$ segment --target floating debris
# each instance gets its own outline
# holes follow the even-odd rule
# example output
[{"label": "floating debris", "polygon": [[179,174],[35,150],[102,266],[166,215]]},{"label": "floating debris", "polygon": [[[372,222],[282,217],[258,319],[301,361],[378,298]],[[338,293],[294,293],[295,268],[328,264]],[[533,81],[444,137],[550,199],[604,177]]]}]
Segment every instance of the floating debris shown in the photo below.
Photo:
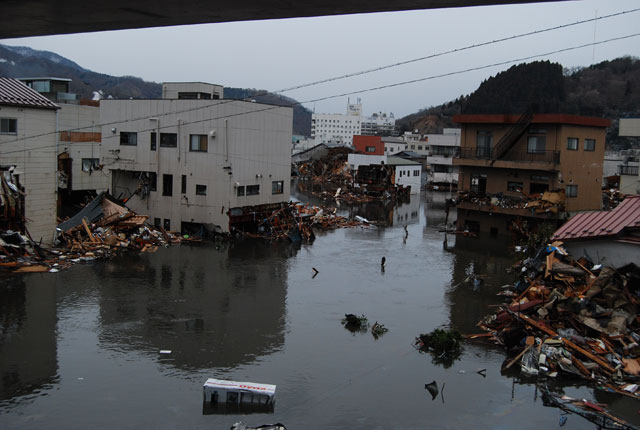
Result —
[{"label": "floating debris", "polygon": [[422,352],[427,352],[431,354],[434,364],[440,364],[447,368],[451,366],[455,360],[459,358],[462,352],[462,341],[464,338],[456,329],[446,330],[438,328],[427,334],[422,334],[417,337],[414,344]]},{"label": "floating debris", "polygon": [[345,328],[354,333],[357,332],[366,332],[368,328],[368,319],[363,315],[358,316],[354,314],[345,314],[345,316],[342,320],[342,324],[343,324]]},{"label": "floating debris", "polygon": [[372,325],[371,330],[371,332],[373,336],[376,340],[383,335],[388,332],[388,330],[384,325],[379,323],[377,321]]}]

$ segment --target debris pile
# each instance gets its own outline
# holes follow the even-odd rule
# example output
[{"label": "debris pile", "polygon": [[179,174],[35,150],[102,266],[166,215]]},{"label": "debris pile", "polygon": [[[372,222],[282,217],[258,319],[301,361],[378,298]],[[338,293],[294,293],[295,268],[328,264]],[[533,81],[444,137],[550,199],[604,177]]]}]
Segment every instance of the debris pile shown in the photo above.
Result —
[{"label": "debris pile", "polygon": [[368,320],[366,316],[362,315],[358,316],[354,314],[345,314],[345,316],[341,322],[345,328],[353,333],[360,332],[366,332],[368,328]]},{"label": "debris pile", "polygon": [[611,188],[609,189],[605,189],[602,191],[603,205],[603,210],[609,210],[613,209],[619,205],[624,199],[626,195],[621,193],[618,189]]},{"label": "debris pile", "polygon": [[513,357],[505,361],[505,369],[518,362],[522,372],[527,375],[542,375],[553,378],[567,376],[579,377],[597,383],[598,388],[640,399],[640,321],[637,312],[640,299],[640,269],[632,264],[616,270],[608,267],[594,266],[584,259],[572,260],[559,241],[539,249],[535,256],[526,259],[514,267],[522,275],[514,285],[504,287],[500,295],[512,298],[510,303],[498,308],[498,312],[487,317],[478,324],[488,334],[468,336],[471,338],[489,338],[504,346]]},{"label": "debris pile", "polygon": [[97,259],[107,258],[122,250],[128,249],[143,252],[155,252],[158,247],[180,242],[180,238],[160,228],[156,229],[146,224],[147,216],[138,215],[117,203],[105,193],[102,193],[73,217],[58,225],[54,242],[57,247],[45,250],[26,236],[14,231],[0,231],[0,268],[16,272],[56,272],[69,267],[76,263],[93,261]]},{"label": "debris pile", "polygon": [[507,196],[502,193],[492,194],[480,194],[469,191],[458,191],[457,203],[464,202],[469,203],[484,208],[489,212],[497,208],[512,209],[524,209],[530,211],[534,215],[545,215],[543,214],[555,215],[564,210],[564,204],[566,199],[565,190],[547,191],[540,193],[526,194],[523,190],[518,191],[523,195],[520,197]]},{"label": "debris pile", "polygon": [[285,239],[294,242],[312,243],[315,239],[314,228],[325,231],[340,228],[371,226],[368,220],[356,216],[353,220],[337,215],[337,208],[329,209],[307,204],[290,202],[287,206],[282,206],[263,219],[257,222],[257,232],[243,232],[246,237],[261,238],[273,240]]}]

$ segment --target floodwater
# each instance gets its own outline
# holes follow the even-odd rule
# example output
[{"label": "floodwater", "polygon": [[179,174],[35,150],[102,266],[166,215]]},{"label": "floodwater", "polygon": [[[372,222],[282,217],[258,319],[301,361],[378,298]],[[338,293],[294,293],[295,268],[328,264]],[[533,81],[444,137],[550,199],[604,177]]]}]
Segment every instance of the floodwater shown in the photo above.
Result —
[{"label": "floodwater", "polygon": [[[397,208],[364,207],[340,208],[342,212],[388,222],[388,227],[372,229],[342,229],[319,234],[312,246],[252,241],[174,246],[152,254],[124,255],[107,262],[78,266],[56,274],[32,274],[3,280],[0,284],[0,429],[227,429],[238,420],[253,426],[281,421],[289,429],[533,429],[558,427],[561,410],[543,407],[534,379],[521,378],[515,366],[510,374],[501,374],[502,349],[481,343],[466,343],[462,355],[449,362],[414,350],[413,338],[441,326],[454,326],[464,333],[480,332],[474,324],[500,302],[494,294],[512,279],[506,270],[515,260],[504,241],[485,238],[443,237],[445,194],[427,194]],[[222,414],[203,409],[202,386],[208,377],[277,384],[277,401],[273,413]],[[635,401],[608,396],[581,385],[550,386],[578,398],[596,399],[627,419],[638,422]],[[376,341],[370,333],[349,333],[340,322],[345,313],[363,314],[390,330]],[[486,276],[484,284],[477,290],[462,282],[469,273]],[[566,429],[596,428],[580,417],[569,416]],[[441,394],[433,400],[424,385],[436,380]],[[380,260],[386,256],[386,270],[381,271]],[[486,377],[475,372],[486,368]]]}]

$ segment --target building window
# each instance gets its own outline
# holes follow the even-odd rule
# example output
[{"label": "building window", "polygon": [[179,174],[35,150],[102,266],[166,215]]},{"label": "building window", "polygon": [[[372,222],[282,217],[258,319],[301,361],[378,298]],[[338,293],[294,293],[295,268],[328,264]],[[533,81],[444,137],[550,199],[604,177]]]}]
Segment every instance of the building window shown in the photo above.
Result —
[{"label": "building window", "polygon": [[595,151],[595,143],[596,145],[595,139],[585,139],[584,142],[584,151]]},{"label": "building window", "polygon": [[193,152],[208,152],[208,139],[207,135],[190,135],[190,145],[189,150]]},{"label": "building window", "polygon": [[515,182],[509,181],[507,184],[507,189],[508,191],[517,192],[521,192],[523,188],[523,183],[521,182]]},{"label": "building window", "polygon": [[476,152],[476,156],[486,158],[491,157],[491,153],[493,144],[493,139],[492,132],[488,131],[478,131],[477,133]]},{"label": "building window", "polygon": [[418,148],[418,150],[422,150],[423,149],[422,145],[419,145]]},{"label": "building window", "polygon": [[157,147],[156,133],[155,132],[151,132],[150,135],[150,149],[153,151],[155,151]]},{"label": "building window", "polygon": [[120,145],[133,146],[137,146],[137,133],[133,132],[121,132],[120,135]]},{"label": "building window", "polygon": [[163,196],[172,196],[173,180],[173,175],[163,174]]},{"label": "building window", "polygon": [[274,195],[279,194],[283,194],[283,191],[284,181],[273,181],[272,184],[272,194]]},{"label": "building window", "polygon": [[527,152],[531,154],[540,154],[545,152],[546,136],[528,136],[527,145]]},{"label": "building window", "polygon": [[82,171],[86,172],[90,172],[94,170],[98,170],[100,166],[99,159],[97,158],[83,158],[82,161]]},{"label": "building window", "polygon": [[567,149],[570,150],[577,150],[578,148],[578,138],[570,137],[569,137],[567,141]]},{"label": "building window", "polygon": [[238,197],[243,196],[245,196],[245,187],[243,186],[238,186],[237,189],[237,195]]},{"label": "building window", "polygon": [[182,175],[181,178],[181,192],[182,194],[186,194],[187,190],[187,177],[186,175]]},{"label": "building window", "polygon": [[156,172],[147,172],[146,182],[149,186],[149,190],[152,191],[157,191],[157,176]]},{"label": "building window", "polygon": [[177,134],[175,133],[160,133],[160,147],[177,147]]},{"label": "building window", "polygon": [[17,119],[11,118],[0,118],[0,133],[5,134],[17,134]]},{"label": "building window", "polygon": [[206,196],[207,192],[207,186],[205,185],[198,185],[200,184],[196,185],[196,195],[205,196]]},{"label": "building window", "polygon": [[376,150],[377,149],[373,146],[366,146],[366,152],[375,152]]},{"label": "building window", "polygon": [[566,197],[577,197],[578,193],[578,186],[576,185],[567,185],[566,188]]},{"label": "building window", "polygon": [[413,175],[415,177],[420,176],[420,170],[414,170]]},{"label": "building window", "polygon": [[161,223],[161,218],[154,218],[154,227],[159,228],[160,228],[162,224]]},{"label": "building window", "polygon": [[258,185],[249,185],[247,186],[246,187],[246,195],[248,196],[255,195],[259,195],[259,190],[260,186]]},{"label": "building window", "polygon": [[164,219],[164,229],[168,231],[169,231],[171,226],[170,219]]}]

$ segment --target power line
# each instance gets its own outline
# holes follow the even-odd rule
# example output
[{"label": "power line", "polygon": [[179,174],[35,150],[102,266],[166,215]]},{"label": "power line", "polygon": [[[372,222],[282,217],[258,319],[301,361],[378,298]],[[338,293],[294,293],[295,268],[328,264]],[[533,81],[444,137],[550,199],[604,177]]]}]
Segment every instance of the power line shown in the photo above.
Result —
[{"label": "power line", "polygon": [[[640,11],[640,8],[637,8],[574,22],[532,31],[467,46],[391,64],[364,70],[291,87],[272,92],[267,91],[259,92],[243,99],[239,101],[249,101],[255,97],[270,95],[277,95],[282,93],[351,77],[363,75],[387,69],[463,51],[511,40],[561,29],[636,12]],[[161,117],[176,114],[185,113],[208,108],[212,106],[217,106],[238,100],[232,99],[228,99],[217,103],[185,109],[160,113],[154,116]],[[117,122],[111,122],[95,125],[79,127],[60,131],[66,131],[70,132],[84,130],[90,128],[122,124],[122,120]],[[49,132],[5,142],[6,143],[13,143],[26,139],[30,139],[58,133],[56,132]],[[127,121],[131,122],[148,119],[149,115],[143,117],[131,118]],[[300,105],[314,101],[309,101],[292,104],[290,106]],[[326,100],[328,98],[323,98],[316,101]]]},{"label": "power line", "polygon": [[610,18],[640,11],[640,8],[636,8],[611,14],[593,18],[577,21],[573,23],[565,24],[518,34],[502,38],[471,45],[446,51],[382,66],[347,74],[290,87],[274,92],[276,94],[334,81],[384,70],[446,55],[511,40],[566,28],[587,23]]},{"label": "power line", "polygon": [[[271,106],[261,109],[220,116],[185,122],[181,122],[180,125],[184,125],[195,124],[204,122],[230,118],[255,113],[284,108],[292,107],[306,103],[310,103],[374,91],[406,85],[419,82],[447,77],[509,64],[533,59],[593,46],[631,38],[640,36],[640,32],[628,35],[612,38],[606,40],[569,47],[534,55],[494,63],[436,75],[359,90],[313,99],[301,102],[292,103],[286,106]],[[139,130],[139,133],[156,131],[169,128],[175,128],[178,124],[173,124]],[[110,123],[108,125],[126,124],[134,120],[124,120],[116,122]],[[26,140],[34,137],[26,137],[10,141],[4,143],[12,143]],[[3,155],[27,151],[26,149],[3,152]],[[42,147],[30,148],[29,150],[33,150],[49,148],[56,145],[47,145]],[[119,135],[104,136],[105,139],[115,138]],[[236,102],[239,100],[230,100],[230,102]],[[207,107],[216,106],[215,104]],[[52,134],[47,132],[45,135]],[[149,116],[143,118],[149,119]]]}]

